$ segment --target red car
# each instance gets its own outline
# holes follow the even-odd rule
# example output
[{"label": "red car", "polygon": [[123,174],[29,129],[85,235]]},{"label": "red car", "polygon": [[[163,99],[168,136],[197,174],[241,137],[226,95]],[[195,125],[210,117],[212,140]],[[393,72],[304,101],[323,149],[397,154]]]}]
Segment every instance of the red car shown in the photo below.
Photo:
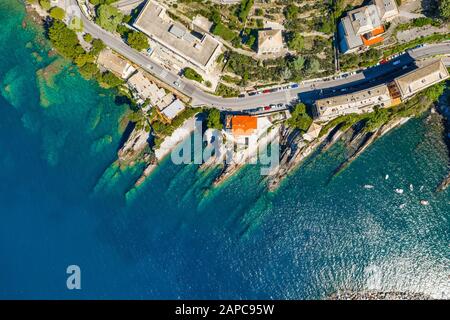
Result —
[{"label": "red car", "polygon": [[269,93],[272,91],[268,89],[267,89],[263,91],[264,94]]}]

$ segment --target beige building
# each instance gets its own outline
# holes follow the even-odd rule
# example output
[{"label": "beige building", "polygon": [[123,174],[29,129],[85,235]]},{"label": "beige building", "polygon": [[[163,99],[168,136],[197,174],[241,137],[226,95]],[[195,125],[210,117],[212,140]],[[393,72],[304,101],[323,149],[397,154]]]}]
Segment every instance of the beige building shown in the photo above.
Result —
[{"label": "beige building", "polygon": [[210,21],[205,17],[201,15],[196,15],[192,21],[192,24],[191,29],[195,31],[209,33],[213,25],[213,22]]},{"label": "beige building", "polygon": [[384,107],[389,107],[391,104],[391,97],[387,85],[383,84],[375,87],[348,94],[317,100],[313,108],[314,118],[320,121],[328,121],[342,115],[354,113],[358,114],[371,112],[375,106]]},{"label": "beige building", "polygon": [[128,61],[122,58],[118,55],[114,53],[111,49],[107,48],[100,52],[99,57],[98,55],[97,63],[104,67],[106,69],[112,72],[116,75],[124,79],[128,78],[128,77],[137,70],[133,66],[128,63]]},{"label": "beige building", "polygon": [[152,48],[157,51],[158,56],[165,57],[164,60],[176,62],[181,60],[188,65],[196,67],[205,72],[209,71],[214,65],[217,57],[221,54],[221,44],[209,34],[193,33],[182,25],[173,21],[168,15],[165,8],[154,1],[150,0],[145,5],[134,24],[135,27],[147,35],[153,41],[160,45],[162,49],[156,48]]},{"label": "beige building", "polygon": [[398,15],[399,13],[397,5],[396,0],[375,0],[374,3],[376,6],[379,13],[380,19],[387,22],[390,21]]},{"label": "beige building", "polygon": [[303,133],[303,138],[306,140],[311,142],[312,141],[318,137],[322,128],[322,126],[314,122],[313,122],[306,133],[304,135]]},{"label": "beige building", "polygon": [[159,101],[165,96],[165,91],[157,86],[146,77],[142,71],[139,71],[134,74],[128,79],[128,83],[130,87],[140,98],[144,100],[149,99],[151,104],[155,105]]},{"label": "beige building", "polygon": [[258,55],[267,54],[274,54],[278,53],[282,51],[284,47],[283,43],[282,32],[281,30],[262,30],[258,32]]},{"label": "beige building", "polygon": [[412,71],[406,74],[395,79],[394,81],[398,88],[402,100],[406,99],[427,88],[439,82],[449,78],[449,73],[447,69],[442,60],[437,60],[437,61]]}]

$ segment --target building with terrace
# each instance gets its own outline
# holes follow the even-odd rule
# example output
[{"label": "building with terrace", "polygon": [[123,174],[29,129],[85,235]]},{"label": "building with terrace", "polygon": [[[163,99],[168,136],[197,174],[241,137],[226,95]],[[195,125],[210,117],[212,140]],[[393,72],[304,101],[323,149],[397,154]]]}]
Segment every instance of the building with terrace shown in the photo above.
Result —
[{"label": "building with terrace", "polygon": [[340,40],[339,46],[342,53],[350,53],[365,49],[373,45],[380,43],[384,41],[385,23],[390,21],[398,15],[398,9],[395,0],[374,0],[371,4],[349,11],[346,16],[342,18],[338,26],[338,32]]}]

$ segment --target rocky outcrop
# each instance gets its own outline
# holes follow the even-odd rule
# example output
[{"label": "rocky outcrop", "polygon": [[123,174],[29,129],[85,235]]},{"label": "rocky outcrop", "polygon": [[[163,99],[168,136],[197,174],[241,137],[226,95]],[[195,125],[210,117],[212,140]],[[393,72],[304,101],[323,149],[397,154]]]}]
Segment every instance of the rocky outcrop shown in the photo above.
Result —
[{"label": "rocky outcrop", "polygon": [[331,137],[330,134],[331,130],[326,134],[311,142],[305,141],[302,137],[299,130],[285,127],[282,130],[280,145],[280,163],[278,168],[268,178],[267,184],[269,191],[273,191],[278,188],[282,180],[291,172],[297,168],[299,164],[309,156],[323,143],[327,141],[330,146],[337,140],[332,133]]},{"label": "rocky outcrop", "polygon": [[346,144],[347,148],[350,152],[350,156],[336,169],[333,176],[338,174],[347,167],[369,147],[372,143],[389,132],[393,129],[407,122],[411,118],[394,118],[394,119],[383,125],[373,132],[367,132],[363,130],[362,131],[363,127],[360,123],[355,125],[347,132],[351,134],[351,138],[346,140]]},{"label": "rocky outcrop", "polygon": [[134,128],[130,135],[118,152],[118,160],[121,165],[133,165],[139,161],[145,161],[149,160],[151,152],[148,144],[149,134],[145,129],[138,129]]},{"label": "rocky outcrop", "polygon": [[450,173],[449,173],[446,178],[444,178],[442,182],[441,182],[437,188],[437,192],[441,192],[446,190],[450,184]]},{"label": "rocky outcrop", "polygon": [[[213,186],[218,186],[227,179],[234,174],[241,168],[245,165],[249,163],[251,159],[256,158],[260,149],[265,148],[273,142],[276,138],[281,130],[279,124],[270,129],[266,134],[259,138],[256,145],[250,145],[244,150],[236,152],[231,152],[232,156],[230,163],[225,163],[223,169],[213,183]],[[216,158],[213,163],[217,165],[221,161]],[[225,153],[222,149],[221,153],[225,158]],[[208,164],[209,167],[214,164]]]}]

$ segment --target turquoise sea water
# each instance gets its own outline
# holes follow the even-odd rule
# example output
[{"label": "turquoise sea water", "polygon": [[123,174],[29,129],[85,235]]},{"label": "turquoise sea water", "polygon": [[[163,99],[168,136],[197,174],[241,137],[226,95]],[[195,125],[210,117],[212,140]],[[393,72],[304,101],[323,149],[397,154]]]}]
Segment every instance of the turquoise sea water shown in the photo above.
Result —
[{"label": "turquoise sea water", "polygon": [[[122,171],[109,165],[114,162],[124,128],[120,121],[128,107],[115,104],[113,94],[98,87],[96,83],[84,81],[68,63],[48,56],[48,50],[40,30],[22,26],[24,8],[17,0],[5,0],[0,3],[1,34],[0,45],[0,298],[323,298],[338,290],[410,290],[440,297],[449,295],[449,235],[450,201],[449,192],[434,194],[436,186],[448,171],[448,153],[440,133],[422,119],[415,119],[380,140],[340,175],[330,181],[330,175],[343,159],[343,147],[338,145],[308,161],[285,181],[276,193],[267,193],[257,167],[248,166],[218,189],[210,188],[215,172],[201,173],[195,165],[177,166],[167,161],[139,188],[128,192],[139,174],[139,167]],[[79,292],[66,290],[66,266],[78,264],[82,272],[82,288]],[[52,76],[51,70],[37,72],[50,64],[59,71]],[[420,206],[420,199],[429,199],[430,206]],[[395,194],[394,188],[406,189],[403,195]],[[375,189],[363,189],[363,184],[373,184]],[[409,184],[414,184],[414,191],[409,191]]]}]

